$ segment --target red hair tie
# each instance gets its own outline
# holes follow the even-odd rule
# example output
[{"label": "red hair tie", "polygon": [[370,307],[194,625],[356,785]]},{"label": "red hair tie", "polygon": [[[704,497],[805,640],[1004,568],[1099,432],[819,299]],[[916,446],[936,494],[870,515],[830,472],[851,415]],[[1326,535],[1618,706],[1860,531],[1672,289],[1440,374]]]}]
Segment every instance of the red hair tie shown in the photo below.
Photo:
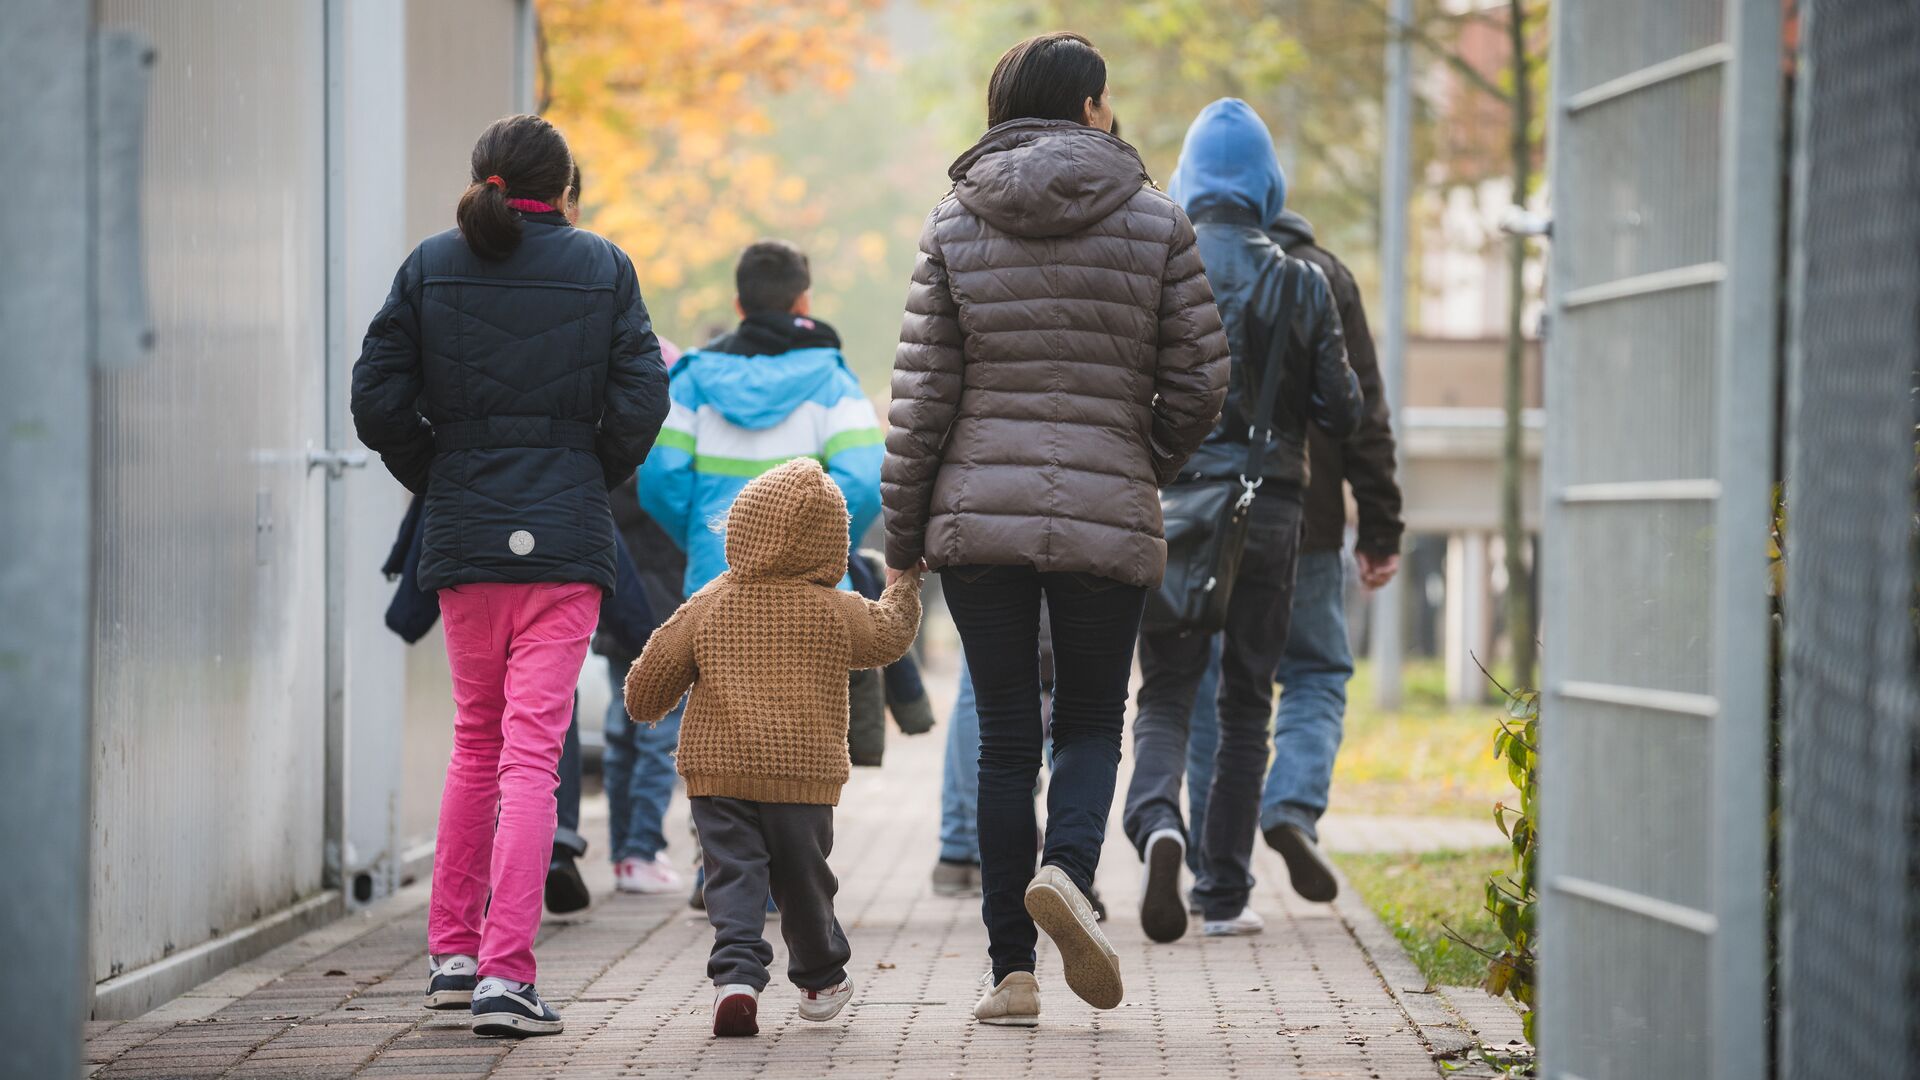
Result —
[{"label": "red hair tie", "polygon": [[489,185],[497,187],[504,192],[507,187],[506,183],[499,175],[491,175],[486,178],[484,182]]}]

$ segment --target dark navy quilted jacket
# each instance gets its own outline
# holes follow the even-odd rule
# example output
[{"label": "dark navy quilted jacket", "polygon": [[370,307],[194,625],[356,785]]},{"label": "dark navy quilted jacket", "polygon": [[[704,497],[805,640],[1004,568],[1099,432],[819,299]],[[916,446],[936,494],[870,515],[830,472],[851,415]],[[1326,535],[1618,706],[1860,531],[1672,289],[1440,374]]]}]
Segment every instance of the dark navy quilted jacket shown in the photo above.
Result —
[{"label": "dark navy quilted jacket", "polygon": [[505,261],[489,262],[474,255],[456,229],[426,239],[401,266],[385,305],[372,321],[353,375],[352,410],[359,437],[410,490],[427,496],[419,584],[424,591],[477,582],[592,583],[611,591],[615,580],[614,531],[606,494],[644,461],[669,407],[667,376],[629,258],[614,245],[555,214],[523,215],[524,241]]}]

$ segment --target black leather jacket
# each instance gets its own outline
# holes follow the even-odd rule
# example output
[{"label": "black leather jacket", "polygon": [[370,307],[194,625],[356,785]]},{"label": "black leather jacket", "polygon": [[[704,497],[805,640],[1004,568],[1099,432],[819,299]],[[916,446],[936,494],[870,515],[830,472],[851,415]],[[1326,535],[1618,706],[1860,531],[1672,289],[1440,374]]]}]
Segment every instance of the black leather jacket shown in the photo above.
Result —
[{"label": "black leather jacket", "polygon": [[1306,433],[1309,422],[1333,439],[1343,440],[1357,428],[1365,405],[1347,356],[1337,310],[1325,276],[1313,265],[1286,255],[1264,231],[1257,215],[1232,208],[1207,208],[1193,217],[1199,249],[1227,333],[1232,360],[1227,399],[1216,427],[1180,474],[1182,479],[1237,477],[1244,468],[1252,419],[1268,360],[1268,345],[1282,306],[1280,266],[1290,263],[1294,291],[1284,371],[1274,409],[1272,437],[1261,471],[1266,484],[1262,494],[1286,491],[1298,498],[1307,481]]}]

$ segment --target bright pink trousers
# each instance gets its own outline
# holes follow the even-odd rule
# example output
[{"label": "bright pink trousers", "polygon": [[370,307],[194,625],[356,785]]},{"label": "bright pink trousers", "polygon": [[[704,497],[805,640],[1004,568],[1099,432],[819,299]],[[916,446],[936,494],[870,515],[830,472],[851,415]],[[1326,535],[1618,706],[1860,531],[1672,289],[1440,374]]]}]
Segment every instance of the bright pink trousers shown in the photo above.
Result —
[{"label": "bright pink trousers", "polygon": [[531,983],[537,974],[532,946],[541,920],[544,880],[551,856],[556,820],[557,765],[571,718],[575,688],[598,617],[602,592],[591,584],[528,584],[482,583],[439,591],[456,710],[453,745],[439,816],[428,926],[430,953],[477,955],[480,974]]}]

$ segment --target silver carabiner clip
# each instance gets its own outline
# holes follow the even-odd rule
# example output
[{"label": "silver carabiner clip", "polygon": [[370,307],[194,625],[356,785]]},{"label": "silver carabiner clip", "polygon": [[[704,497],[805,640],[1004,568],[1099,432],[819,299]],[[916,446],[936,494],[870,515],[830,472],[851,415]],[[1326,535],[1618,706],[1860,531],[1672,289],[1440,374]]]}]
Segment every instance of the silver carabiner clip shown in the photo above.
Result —
[{"label": "silver carabiner clip", "polygon": [[1236,511],[1245,511],[1250,507],[1255,498],[1255,491],[1265,482],[1263,477],[1250,481],[1242,474],[1239,478],[1243,486],[1243,491],[1237,500],[1234,507]]}]

